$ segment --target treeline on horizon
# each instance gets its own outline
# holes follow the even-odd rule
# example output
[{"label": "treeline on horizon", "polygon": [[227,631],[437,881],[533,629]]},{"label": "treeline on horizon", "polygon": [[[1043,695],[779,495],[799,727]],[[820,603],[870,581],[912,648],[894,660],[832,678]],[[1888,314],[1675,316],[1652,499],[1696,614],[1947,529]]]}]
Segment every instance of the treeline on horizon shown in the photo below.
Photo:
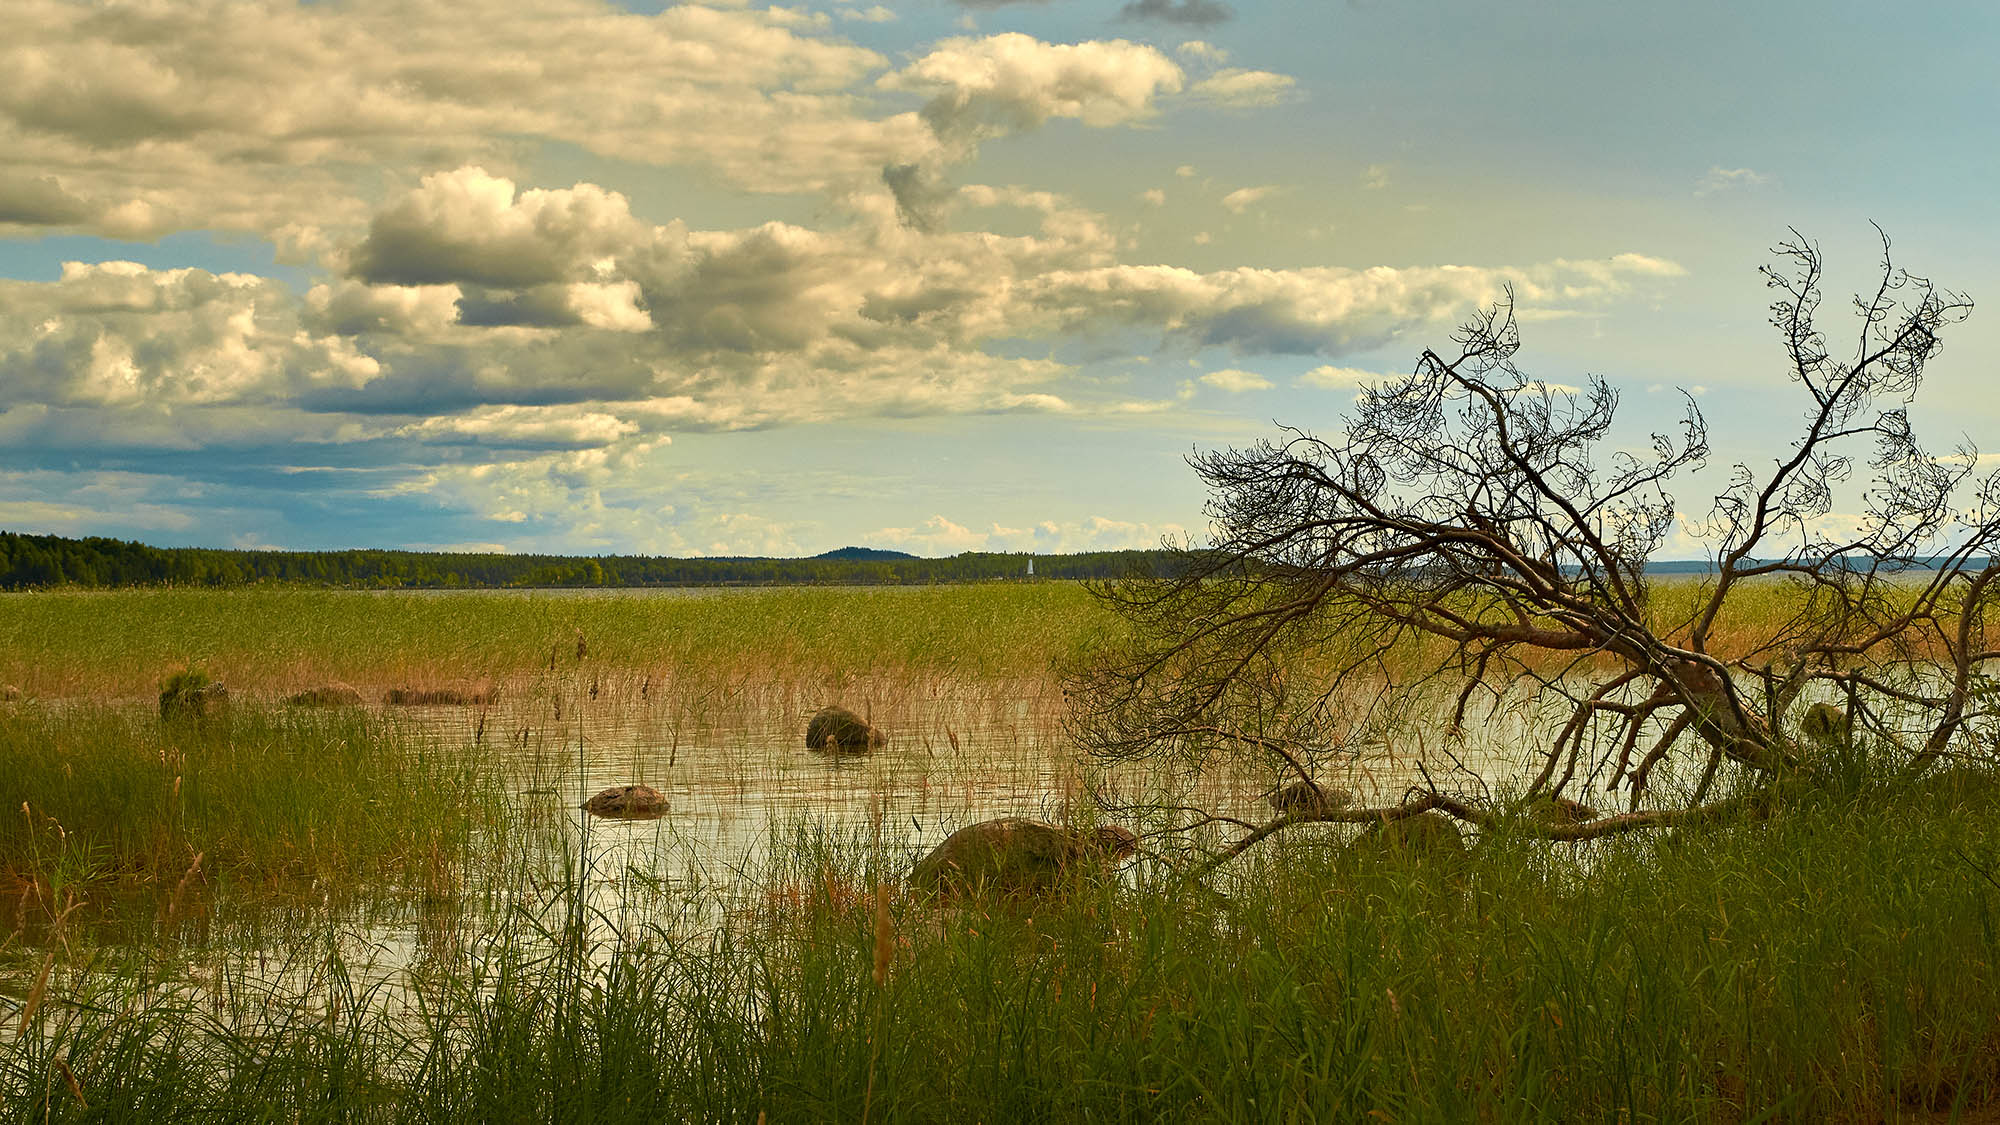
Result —
[{"label": "treeline on horizon", "polygon": [[316,551],[162,548],[131,541],[0,532],[0,590],[149,586],[227,587],[264,583],[369,588],[647,587],[652,586],[835,584],[883,585],[944,583],[1026,578],[1030,556],[1038,579],[1103,579],[1166,569],[1174,554],[1164,550],[1128,550],[1056,555],[975,552],[949,557],[696,558],[450,553],[368,549]]}]

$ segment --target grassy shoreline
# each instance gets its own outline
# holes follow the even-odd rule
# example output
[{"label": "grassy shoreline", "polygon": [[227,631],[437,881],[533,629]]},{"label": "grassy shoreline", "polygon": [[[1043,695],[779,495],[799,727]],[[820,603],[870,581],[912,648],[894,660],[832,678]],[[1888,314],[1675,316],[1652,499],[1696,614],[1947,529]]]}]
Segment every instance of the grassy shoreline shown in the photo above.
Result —
[{"label": "grassy shoreline", "polygon": [[1945,1120],[2000,1095],[2000,888],[1965,865],[2000,852],[1992,778],[1835,797],[1701,837],[1626,839],[1576,858],[1530,840],[1487,840],[1458,872],[1356,860],[1309,841],[1263,854],[1224,901],[1167,884],[1088,889],[1036,910],[940,908],[897,894],[879,926],[870,890],[881,875],[862,840],[823,839],[765,874],[784,894],[704,935],[618,925],[581,905],[533,942],[490,932],[465,942],[466,955],[407,984],[419,1002],[392,1006],[330,956],[295,990],[220,980],[168,988],[137,1008],[117,991],[48,1002],[0,1052],[1,1104],[14,1119],[92,1119],[533,1121],[788,1120],[1840,1121]]},{"label": "grassy shoreline", "polygon": [[[0,600],[0,677],[31,697],[0,705],[0,869],[19,909],[0,941],[0,1119],[216,1121],[1105,1120],[1868,1122],[2000,1113],[2000,782],[1989,769],[1894,781],[1863,768],[1800,780],[1768,819],[1570,845],[1490,833],[1459,866],[1348,852],[1342,827],[1287,831],[1198,888],[1155,864],[1034,908],[929,905],[900,890],[901,866],[861,824],[788,823],[743,886],[671,878],[662,866],[593,871],[567,830],[577,797],[545,790],[530,801],[481,762],[474,721],[440,731],[379,707],[291,710],[276,700],[326,680],[377,688],[505,681],[503,736],[557,748],[582,735],[581,709],[637,713],[655,735],[730,721],[736,710],[875,692],[892,715],[913,699],[1051,703],[1057,662],[1113,623],[1079,586],[756,591],[717,597],[446,597],[302,590],[59,592]],[[209,719],[163,723],[151,701],[164,673],[194,663],[230,684],[232,704]],[[221,921],[270,901],[293,911],[276,941],[176,924],[177,913]],[[117,933],[62,921],[80,901],[137,899],[144,922]],[[338,900],[396,893],[416,900],[396,931],[368,930]],[[896,751],[924,761],[959,747],[912,729]],[[402,942],[379,962],[356,950]]]}]

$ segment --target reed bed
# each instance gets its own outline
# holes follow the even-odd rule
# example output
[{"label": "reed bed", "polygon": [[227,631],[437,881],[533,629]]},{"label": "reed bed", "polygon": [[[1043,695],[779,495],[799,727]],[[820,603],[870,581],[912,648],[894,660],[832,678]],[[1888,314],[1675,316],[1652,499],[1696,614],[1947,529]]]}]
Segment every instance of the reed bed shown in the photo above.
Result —
[{"label": "reed bed", "polygon": [[[1301,829],[1268,842],[1204,885],[1154,859],[1046,902],[936,904],[903,893],[902,874],[947,822],[1000,791],[1049,816],[1078,811],[1087,779],[1044,739],[1059,713],[1055,668],[1116,625],[1078,586],[1048,584],[876,590],[777,590],[665,596],[372,594],[309,590],[62,592],[0,598],[0,678],[29,697],[0,707],[0,865],[16,908],[13,936],[0,936],[0,1119],[49,1121],[1158,1121],[1940,1121],[2000,1107],[2000,781],[1980,770],[1909,782],[1867,762],[1798,779],[1770,819],[1572,846],[1491,832],[1462,864],[1405,863],[1344,848],[1352,828]],[[499,702],[480,708],[281,708],[277,698],[331,680],[366,689],[503,685]],[[894,731],[892,750],[852,764],[805,756],[796,734],[820,702],[857,705]],[[682,819],[635,827],[575,818],[590,781],[646,781],[672,792]],[[163,675],[188,666],[230,684],[228,708],[165,722],[152,704]],[[293,905],[283,924],[186,941],[176,917],[222,917],[273,902]],[[109,940],[67,918],[131,896],[145,901],[149,924]],[[770,833],[730,871],[714,863],[714,837]],[[380,925],[341,901],[401,895],[408,904]],[[1739,630],[1786,612],[1776,596],[1745,599]]]},{"label": "reed bed", "polygon": [[839,1121],[1943,1121],[1989,1105],[2000,1091],[1999,828],[1992,777],[1812,796],[1772,817],[1699,835],[1633,838],[1583,851],[1522,839],[1485,839],[1463,866],[1411,866],[1351,857],[1326,838],[1269,849],[1221,896],[1140,872],[1042,904],[934,904],[875,891],[900,871],[866,835],[800,827],[767,870],[764,903],[699,931],[602,915],[583,905],[596,872],[580,868],[541,930],[501,927],[466,939],[462,955],[413,980],[371,982],[347,971],[331,934],[299,988],[281,990],[251,981],[151,982],[139,1004],[130,980],[64,975],[0,1048],[0,1113],[18,1120]]},{"label": "reed bed", "polygon": [[287,588],[216,591],[170,589],[0,594],[0,681],[31,697],[135,697],[150,693],[168,669],[197,664],[235,691],[283,695],[333,680],[369,690],[505,681],[571,665],[581,640],[589,667],[639,680],[699,676],[710,680],[915,678],[978,680],[1048,677],[1052,661],[1107,625],[1108,617],[1075,583],[1042,583],[904,588],[820,588],[584,593],[383,593]]},{"label": "reed bed", "polygon": [[204,891],[219,882],[321,893],[386,885],[425,885],[452,878],[476,840],[501,841],[509,836],[504,783],[488,765],[388,718],[354,709],[318,713],[235,706],[203,718],[163,721],[153,712],[85,703],[65,706],[33,705],[0,711],[0,774],[8,807],[0,812],[0,880],[48,913],[107,890]]},{"label": "reed bed", "polygon": [[[712,695],[784,687],[837,696],[858,685],[895,684],[910,692],[952,683],[1005,681],[1049,691],[1070,658],[1123,627],[1081,584],[1044,582],[896,588],[805,588],[575,592],[368,592],[276,587],[223,591],[180,589],[42,592],[0,595],[0,684],[31,698],[139,698],[173,668],[200,666],[235,692],[275,698],[331,683],[353,684],[373,702],[396,690],[516,691],[539,675],[571,666],[580,644],[598,687],[638,694],[671,682]],[[1796,609],[1785,587],[1766,581],[1741,587],[1714,631],[1712,645],[1724,658],[1773,633]],[[1704,591],[1698,578],[1665,578],[1653,582],[1652,615],[1668,637],[1689,616]],[[1429,667],[1450,656],[1443,642],[1412,637],[1387,658],[1390,666]],[[1553,652],[1544,661],[1551,671],[1574,657]]]}]

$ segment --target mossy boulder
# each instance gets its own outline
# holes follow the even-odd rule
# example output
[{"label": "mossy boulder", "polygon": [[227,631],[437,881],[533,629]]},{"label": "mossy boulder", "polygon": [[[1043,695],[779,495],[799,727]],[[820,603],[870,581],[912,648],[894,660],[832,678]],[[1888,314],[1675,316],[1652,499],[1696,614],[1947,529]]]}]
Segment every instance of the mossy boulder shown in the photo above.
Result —
[{"label": "mossy boulder", "polygon": [[285,701],[288,705],[300,707],[360,707],[365,702],[360,691],[352,686],[336,682],[313,687],[286,697]]},{"label": "mossy boulder", "polygon": [[1136,851],[1138,837],[1123,827],[1107,826],[1089,831],[1079,831],[1029,819],[1012,817],[986,821],[961,828],[915,865],[908,880],[917,891],[943,895],[984,893],[1005,896],[1027,896],[1055,890],[1072,878],[1106,871],[1119,859]]},{"label": "mossy boulder", "polygon": [[805,736],[805,744],[809,749],[831,753],[864,753],[887,745],[888,737],[856,713],[838,706],[826,706],[815,714],[809,722]]},{"label": "mossy boulder", "polygon": [[166,721],[197,721],[216,718],[226,709],[229,695],[225,686],[198,669],[189,668],[175,673],[162,682],[158,703],[160,718]]},{"label": "mossy boulder", "polygon": [[1346,789],[1302,779],[1273,791],[1267,797],[1267,801],[1276,812],[1292,814],[1310,814],[1336,811],[1350,807],[1355,803],[1355,795]]},{"label": "mossy boulder", "polygon": [[667,797],[652,787],[641,784],[634,784],[608,788],[595,795],[581,806],[586,811],[601,817],[625,819],[652,819],[663,815],[670,809]]}]

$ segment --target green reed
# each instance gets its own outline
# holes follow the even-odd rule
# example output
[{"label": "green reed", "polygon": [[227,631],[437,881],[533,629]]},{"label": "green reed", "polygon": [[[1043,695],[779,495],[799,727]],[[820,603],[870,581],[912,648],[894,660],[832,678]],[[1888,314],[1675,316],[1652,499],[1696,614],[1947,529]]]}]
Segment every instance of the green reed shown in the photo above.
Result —
[{"label": "green reed", "polygon": [[477,836],[504,837],[505,808],[500,781],[477,755],[444,746],[390,718],[354,709],[303,712],[234,704],[203,716],[163,721],[153,709],[74,704],[18,706],[0,711],[0,871],[37,897],[60,903],[66,892],[146,885],[167,890],[210,887],[216,879],[246,884],[332,886],[352,891],[367,885],[426,885],[450,878]]},{"label": "green reed", "polygon": [[643,594],[379,593],[289,588],[51,592],[0,596],[0,681],[32,697],[137,696],[157,691],[158,679],[172,668],[199,664],[233,690],[278,695],[338,680],[368,689],[484,682],[568,665],[581,636],[591,666],[649,676],[836,678],[886,675],[975,678],[1046,677],[1052,662],[1108,621],[1081,586],[1065,583],[993,584],[910,588],[795,588]]}]

